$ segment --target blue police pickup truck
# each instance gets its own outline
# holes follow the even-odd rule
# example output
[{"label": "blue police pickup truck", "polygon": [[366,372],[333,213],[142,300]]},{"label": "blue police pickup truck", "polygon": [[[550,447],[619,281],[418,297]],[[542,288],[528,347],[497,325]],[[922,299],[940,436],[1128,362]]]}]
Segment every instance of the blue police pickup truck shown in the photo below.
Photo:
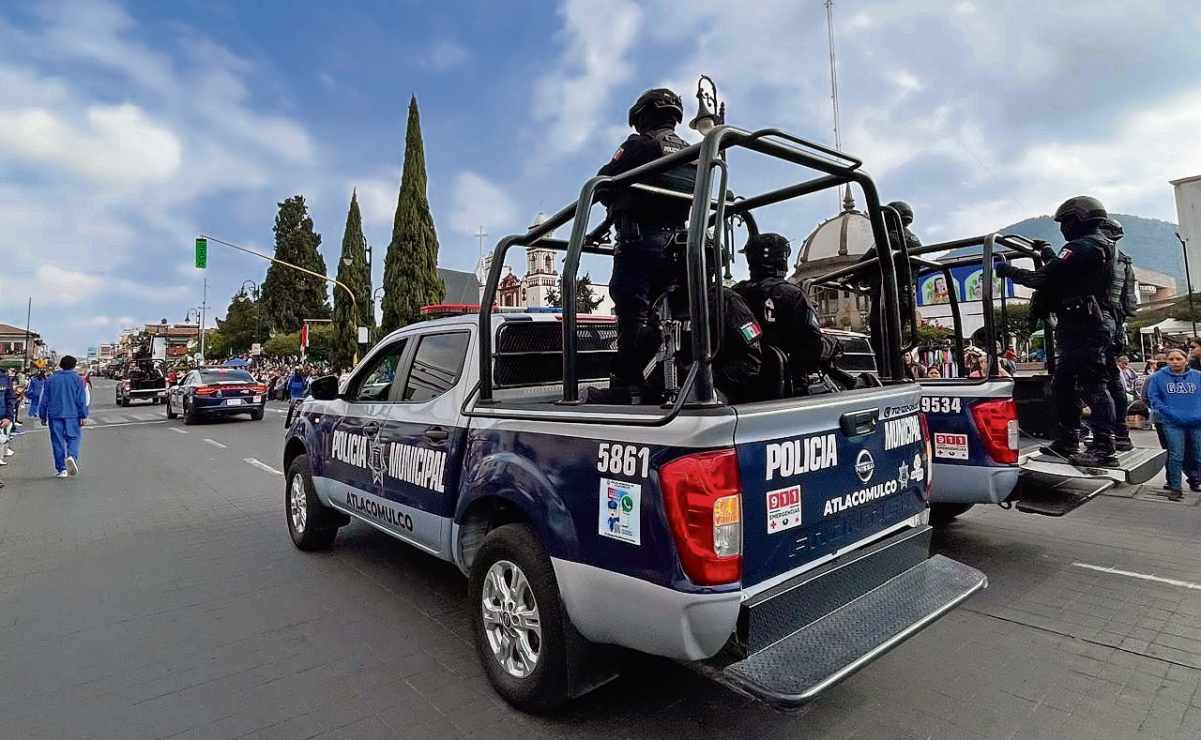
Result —
[{"label": "blue police pickup truck", "polygon": [[[289,422],[284,448],[286,519],[293,541],[302,550],[326,549],[352,518],[458,566],[466,576],[479,657],[499,695],[524,710],[545,711],[614,677],[613,646],[674,658],[743,693],[782,707],[798,707],[937,619],[987,583],[983,573],[930,552],[927,500],[931,483],[931,453],[917,384],[908,383],[737,405],[679,406],[654,426],[644,423],[663,412],[658,406],[574,406],[561,403],[563,317],[551,314],[501,313],[437,319],[408,325],[380,341],[341,387],[334,377],[318,379]],[[612,318],[579,317],[579,384],[603,386],[617,341]],[[481,400],[480,373],[487,368],[490,400]],[[586,408],[590,424],[573,421]]]}]

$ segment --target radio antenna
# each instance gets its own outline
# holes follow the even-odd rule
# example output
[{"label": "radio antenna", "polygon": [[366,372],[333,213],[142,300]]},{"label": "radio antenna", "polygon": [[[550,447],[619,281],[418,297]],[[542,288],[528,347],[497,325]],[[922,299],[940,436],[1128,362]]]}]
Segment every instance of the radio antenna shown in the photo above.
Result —
[{"label": "radio antenna", "polygon": [[[833,17],[833,0],[825,0],[825,5],[827,21],[831,96],[832,105],[834,141],[836,150],[842,152],[840,124],[836,50]],[[846,187],[844,202],[844,210],[850,210],[854,207],[849,183]]]}]

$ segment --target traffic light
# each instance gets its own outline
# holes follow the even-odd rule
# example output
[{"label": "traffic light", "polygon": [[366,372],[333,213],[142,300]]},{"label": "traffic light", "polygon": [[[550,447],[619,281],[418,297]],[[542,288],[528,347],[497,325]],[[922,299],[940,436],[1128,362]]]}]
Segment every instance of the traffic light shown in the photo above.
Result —
[{"label": "traffic light", "polygon": [[207,239],[203,237],[198,237],[195,241],[195,267],[198,269],[205,269],[207,266]]}]

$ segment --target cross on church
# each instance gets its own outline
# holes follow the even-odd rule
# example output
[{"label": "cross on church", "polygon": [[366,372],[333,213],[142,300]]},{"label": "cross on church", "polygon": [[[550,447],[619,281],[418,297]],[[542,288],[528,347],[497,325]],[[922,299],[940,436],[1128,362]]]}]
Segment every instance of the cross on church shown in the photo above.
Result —
[{"label": "cross on church", "polygon": [[481,259],[482,259],[484,252],[483,242],[484,238],[489,236],[482,225],[480,225],[476,234],[475,235],[479,240],[479,251]]}]

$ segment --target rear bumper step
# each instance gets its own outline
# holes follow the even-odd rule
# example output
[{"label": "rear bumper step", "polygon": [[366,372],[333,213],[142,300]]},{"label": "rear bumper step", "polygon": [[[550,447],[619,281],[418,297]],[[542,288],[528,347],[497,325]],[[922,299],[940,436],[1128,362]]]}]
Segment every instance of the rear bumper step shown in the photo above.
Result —
[{"label": "rear bumper step", "polygon": [[1030,470],[1021,470],[1019,477],[1019,482],[1009,499],[1019,511],[1049,516],[1062,516],[1082,505],[1114,485],[1115,481],[1107,477],[1062,477],[1040,473]]},{"label": "rear bumper step", "polygon": [[784,709],[798,708],[931,624],[987,584],[987,577],[978,570],[942,556],[937,555],[912,566],[796,631],[736,662],[722,664],[715,659],[696,666],[712,678],[739,692]]},{"label": "rear bumper step", "polygon": [[1142,484],[1155,477],[1163,467],[1166,456],[1166,450],[1150,448],[1138,448],[1129,451],[1117,453],[1117,464],[1105,467],[1079,467],[1058,456],[1042,452],[1032,447],[1028,452],[1024,450],[1019,462],[1023,472],[1029,471],[1059,477],[1081,477],[1104,478],[1120,483],[1135,484]]}]

